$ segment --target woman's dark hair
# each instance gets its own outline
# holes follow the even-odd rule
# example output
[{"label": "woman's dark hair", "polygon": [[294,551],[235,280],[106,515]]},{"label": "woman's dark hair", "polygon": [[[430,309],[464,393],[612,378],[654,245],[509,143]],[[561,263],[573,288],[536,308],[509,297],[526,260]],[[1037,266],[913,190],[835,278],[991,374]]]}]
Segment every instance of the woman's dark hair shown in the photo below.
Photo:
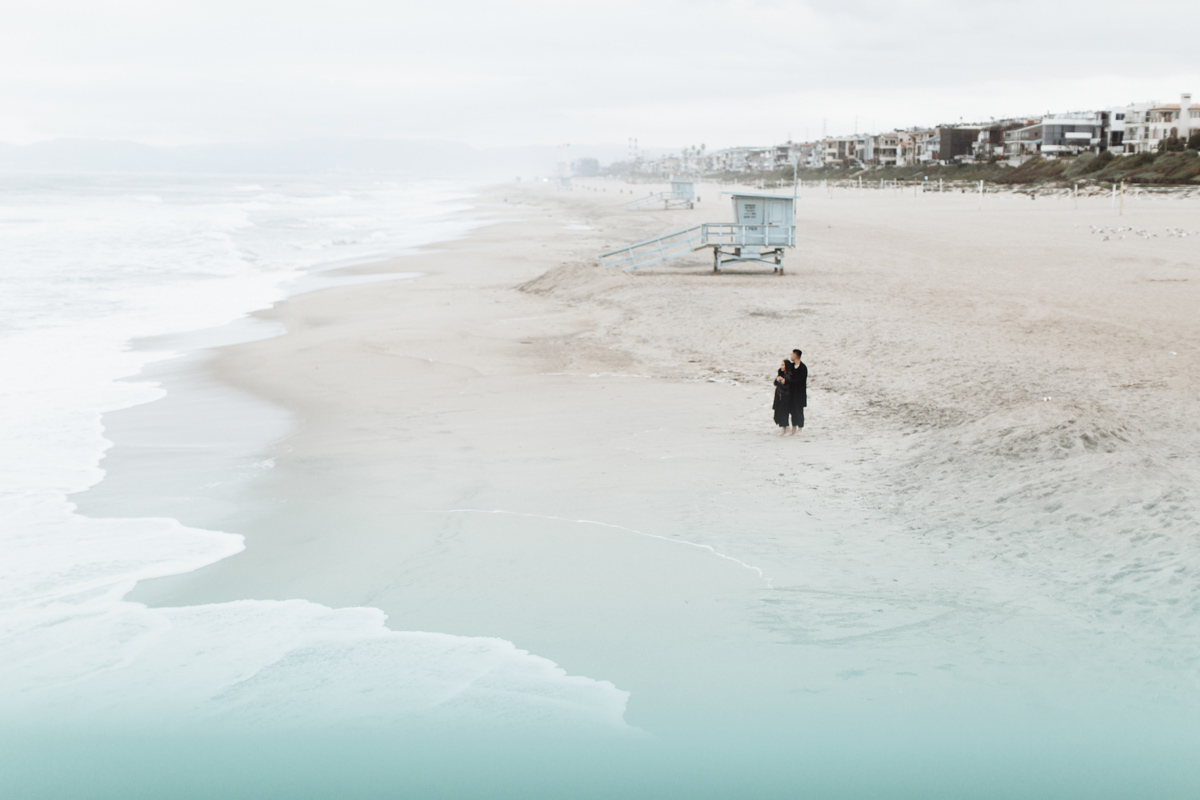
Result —
[{"label": "woman's dark hair", "polygon": [[792,352],[798,357],[802,357],[802,351],[798,349],[794,349]]}]

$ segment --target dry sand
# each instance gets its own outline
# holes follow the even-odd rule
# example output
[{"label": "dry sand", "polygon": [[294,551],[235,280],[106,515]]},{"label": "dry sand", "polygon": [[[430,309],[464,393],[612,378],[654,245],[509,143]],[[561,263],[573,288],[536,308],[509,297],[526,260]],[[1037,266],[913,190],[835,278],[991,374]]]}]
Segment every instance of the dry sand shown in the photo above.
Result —
[{"label": "dry sand", "polygon": [[[361,271],[421,271],[420,278],[321,291],[291,299],[265,314],[287,326],[287,336],[225,348],[212,366],[220,380],[291,409],[300,424],[266,454],[277,466],[258,482],[245,552],[202,571],[142,584],[129,598],[159,605],[299,597],[329,605],[381,607],[393,629],[502,637],[577,674],[607,680],[630,692],[627,721],[655,733],[691,726],[889,714],[956,715],[1015,708],[1184,718],[1195,710],[1200,644],[1200,200],[1127,199],[1122,217],[1102,198],[988,196],[981,212],[973,195],[807,190],[798,208],[798,244],[782,277],[748,271],[713,275],[707,255],[630,275],[600,268],[594,256],[604,249],[702,221],[729,220],[728,202],[705,184],[695,210],[627,212],[621,202],[656,189],[596,181],[565,191],[528,183],[489,190],[479,201],[492,222],[467,238]],[[802,347],[811,372],[807,431],[780,439],[771,422],[769,374],[792,347]]]}]

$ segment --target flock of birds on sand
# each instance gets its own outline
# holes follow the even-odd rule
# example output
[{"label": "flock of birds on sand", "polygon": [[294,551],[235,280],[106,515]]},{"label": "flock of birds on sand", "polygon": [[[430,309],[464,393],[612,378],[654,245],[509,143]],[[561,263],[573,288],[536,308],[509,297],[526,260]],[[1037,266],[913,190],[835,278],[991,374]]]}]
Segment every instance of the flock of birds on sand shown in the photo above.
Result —
[{"label": "flock of birds on sand", "polygon": [[[1120,239],[1125,239],[1127,234],[1139,236],[1144,239],[1158,238],[1159,233],[1151,233],[1146,230],[1121,226],[1117,227],[1097,226],[1092,225],[1091,234],[1102,234],[1102,241],[1109,241],[1111,236],[1116,236]],[[1190,231],[1180,228],[1166,228],[1166,235],[1170,237],[1185,238],[1190,235],[1195,235],[1195,231]]]}]

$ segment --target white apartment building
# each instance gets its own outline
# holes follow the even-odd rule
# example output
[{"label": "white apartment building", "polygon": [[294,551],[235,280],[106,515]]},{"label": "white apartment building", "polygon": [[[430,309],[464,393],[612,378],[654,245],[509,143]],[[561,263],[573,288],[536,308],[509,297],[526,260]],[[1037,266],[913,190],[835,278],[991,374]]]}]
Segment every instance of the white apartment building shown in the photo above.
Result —
[{"label": "white apartment building", "polygon": [[895,167],[899,162],[900,132],[880,133],[874,139],[873,153],[874,157],[873,162],[882,167]]},{"label": "white apartment building", "polygon": [[736,172],[769,171],[775,167],[776,147],[734,147],[720,150],[709,153],[706,159],[708,170],[718,172]]},{"label": "white apartment building", "polygon": [[939,161],[941,137],[939,128],[921,129],[910,132],[909,136],[912,147],[911,159],[909,163],[924,164]]},{"label": "white apartment building", "polygon": [[1159,104],[1155,102],[1131,105],[1126,110],[1123,143],[1125,153],[1155,152],[1161,141],[1173,135],[1186,140],[1193,132],[1200,131],[1200,106],[1192,105],[1190,93],[1183,93],[1179,104]]},{"label": "white apartment building", "polygon": [[1111,150],[1116,154],[1124,153],[1124,139],[1126,127],[1126,118],[1129,112],[1134,106],[1126,107],[1112,107],[1106,112],[1108,116],[1108,127],[1106,133],[1105,149]]},{"label": "white apartment building", "polygon": [[857,137],[826,137],[822,142],[822,165],[827,166],[842,166],[848,160],[855,160]]}]

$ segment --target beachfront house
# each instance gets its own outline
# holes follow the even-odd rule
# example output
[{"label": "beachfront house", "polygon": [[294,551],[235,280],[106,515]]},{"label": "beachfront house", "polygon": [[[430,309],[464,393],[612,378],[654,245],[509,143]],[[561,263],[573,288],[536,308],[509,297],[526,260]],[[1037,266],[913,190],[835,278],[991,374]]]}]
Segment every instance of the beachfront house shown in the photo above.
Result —
[{"label": "beachfront house", "polygon": [[938,161],[940,157],[940,135],[937,128],[930,129],[918,129],[911,132],[910,137],[912,144],[912,163],[921,164],[927,164]]},{"label": "beachfront house", "polygon": [[824,166],[852,166],[869,158],[869,153],[865,147],[865,140],[870,139],[864,135],[851,135],[853,136],[828,137],[822,141],[822,161]]},{"label": "beachfront house", "polygon": [[743,147],[726,148],[712,153],[708,158],[709,170],[716,172],[731,172],[735,173],[761,171],[769,171],[775,167],[776,147]]},{"label": "beachfront house", "polygon": [[900,132],[893,131],[888,133],[882,133],[874,137],[874,163],[881,167],[893,167],[898,164],[899,152]]},{"label": "beachfront house", "polygon": [[[1085,152],[1099,152],[1108,148],[1110,143],[1109,132],[1113,111],[1098,111],[1070,112],[1048,115],[1022,126],[1004,131],[1003,155],[1010,164],[1016,166],[1035,156],[1050,158],[1072,157]],[[1120,128],[1121,139],[1124,135],[1125,121],[1122,117]]]},{"label": "beachfront house", "polygon": [[958,161],[969,160],[973,159],[973,150],[982,126],[973,125],[971,126],[939,126],[938,131],[940,140],[938,161],[948,164]]},{"label": "beachfront house", "polygon": [[1098,151],[1105,148],[1107,143],[1108,112],[1070,112],[1044,117],[1041,122],[1042,126],[1042,141],[1040,151],[1044,157],[1070,157],[1089,151]]},{"label": "beachfront house", "polygon": [[1027,126],[1036,120],[1003,120],[982,127],[973,146],[973,153],[975,161],[986,161],[994,157],[999,158],[1004,157],[1005,139],[1004,132]]},{"label": "beachfront house", "polygon": [[1113,107],[1108,110],[1108,125],[1106,133],[1106,140],[1104,149],[1110,150],[1117,154],[1125,153],[1124,141],[1126,126],[1126,118],[1131,107]]},{"label": "beachfront house", "polygon": [[1179,104],[1144,103],[1129,106],[1126,111],[1123,144],[1125,153],[1155,152],[1163,140],[1173,136],[1186,140],[1193,132],[1200,131],[1200,106],[1192,105],[1190,93],[1183,93]]},{"label": "beachfront house", "polygon": [[821,169],[824,165],[824,145],[823,140],[809,144],[802,145],[802,166],[811,169]]},{"label": "beachfront house", "polygon": [[1014,166],[1018,166],[1039,154],[1042,141],[1042,124],[1040,120],[1004,132],[1003,156],[1008,163]]}]

